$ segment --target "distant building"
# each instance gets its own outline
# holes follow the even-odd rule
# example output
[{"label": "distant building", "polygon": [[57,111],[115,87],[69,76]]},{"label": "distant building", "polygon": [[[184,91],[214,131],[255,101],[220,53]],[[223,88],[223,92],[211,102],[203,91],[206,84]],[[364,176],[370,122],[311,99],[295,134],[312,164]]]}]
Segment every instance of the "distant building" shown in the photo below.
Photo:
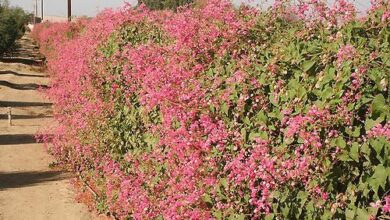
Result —
[{"label": "distant building", "polygon": [[68,18],[67,17],[57,16],[53,16],[45,15],[44,20],[43,18],[43,22],[49,21],[50,22],[64,22],[68,21]]},{"label": "distant building", "polygon": [[32,20],[30,24],[29,23],[28,28],[31,32],[32,31],[34,27],[34,23],[50,22],[67,22],[68,20],[68,18],[67,17],[57,16],[52,16],[46,15],[42,21],[41,17],[35,17],[35,22],[33,17]]}]

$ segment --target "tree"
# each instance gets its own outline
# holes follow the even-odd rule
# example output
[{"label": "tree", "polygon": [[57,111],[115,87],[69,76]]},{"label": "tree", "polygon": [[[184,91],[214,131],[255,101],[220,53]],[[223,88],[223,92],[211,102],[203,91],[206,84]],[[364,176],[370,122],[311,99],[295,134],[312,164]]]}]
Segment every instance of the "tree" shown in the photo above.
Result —
[{"label": "tree", "polygon": [[29,20],[29,16],[20,8],[16,8],[10,7],[7,0],[0,1],[0,55],[1,55],[8,50],[15,46],[15,41],[21,37],[22,37],[25,31],[25,26]]},{"label": "tree", "polygon": [[0,8],[9,8],[9,1],[7,0],[0,0]]}]

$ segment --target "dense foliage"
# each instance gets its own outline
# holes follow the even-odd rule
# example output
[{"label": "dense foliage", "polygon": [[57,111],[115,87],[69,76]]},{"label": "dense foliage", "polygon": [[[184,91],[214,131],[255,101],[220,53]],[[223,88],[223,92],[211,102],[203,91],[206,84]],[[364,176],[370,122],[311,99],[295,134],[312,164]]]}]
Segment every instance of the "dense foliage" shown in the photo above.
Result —
[{"label": "dense foliage", "polygon": [[343,0],[337,0],[331,8],[319,1],[301,1],[296,5],[276,1],[272,8],[264,12],[245,7],[236,10],[229,2],[214,0],[202,7],[181,10],[177,13],[166,11],[150,11],[143,7],[135,9],[127,7],[118,12],[106,11],[91,20],[67,24],[45,24],[35,30],[34,34],[47,58],[53,84],[46,94],[55,102],[55,116],[59,124],[46,132],[55,134],[50,138],[43,136],[52,154],[64,165],[78,172],[97,193],[95,206],[102,212],[107,212],[121,219],[259,219],[348,219],[389,218],[390,207],[389,184],[390,117],[389,98],[390,50],[389,6],[387,1],[375,1],[365,17],[357,18],[353,5]]},{"label": "dense foliage", "polygon": [[149,9],[156,10],[171,9],[175,10],[179,7],[181,6],[185,6],[194,2],[194,0],[141,0],[140,2],[139,0],[139,5],[143,5],[142,4],[146,5]]},{"label": "dense foliage", "polygon": [[15,46],[15,41],[21,37],[22,37],[25,31],[25,26],[29,20],[29,16],[20,8],[12,8],[8,6],[5,2],[0,1],[0,55],[7,51]]}]

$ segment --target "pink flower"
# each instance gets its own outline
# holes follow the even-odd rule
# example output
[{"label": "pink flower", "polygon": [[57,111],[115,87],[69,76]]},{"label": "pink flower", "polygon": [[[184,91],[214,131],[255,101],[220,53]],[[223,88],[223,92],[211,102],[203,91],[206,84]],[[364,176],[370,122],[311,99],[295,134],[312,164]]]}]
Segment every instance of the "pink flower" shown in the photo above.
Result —
[{"label": "pink flower", "polygon": [[390,15],[390,11],[385,11],[382,16],[381,19],[381,20],[384,24],[388,19],[389,21]]},{"label": "pink flower", "polygon": [[381,201],[379,200],[374,203],[372,201],[370,204],[371,207],[376,208],[377,208],[377,209],[381,207]]},{"label": "pink flower", "polygon": [[383,207],[383,211],[386,213],[389,213],[390,211],[390,196],[386,196],[385,199],[385,203]]},{"label": "pink flower", "polygon": [[384,125],[384,126],[380,124],[375,125],[372,129],[367,132],[367,136],[370,138],[380,137],[381,136],[386,137],[390,142],[390,123],[388,123]]},{"label": "pink flower", "polygon": [[337,54],[337,64],[340,65],[345,61],[353,59],[356,55],[356,50],[352,45],[349,44],[341,46]]},{"label": "pink flower", "polygon": [[329,198],[329,194],[327,192],[323,192],[321,195],[321,197],[323,200],[327,200]]}]

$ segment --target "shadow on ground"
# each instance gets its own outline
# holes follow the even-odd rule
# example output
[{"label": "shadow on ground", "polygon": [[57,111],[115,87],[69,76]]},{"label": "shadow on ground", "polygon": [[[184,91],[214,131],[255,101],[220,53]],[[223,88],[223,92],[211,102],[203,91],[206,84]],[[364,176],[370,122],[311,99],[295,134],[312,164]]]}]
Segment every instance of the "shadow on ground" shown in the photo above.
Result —
[{"label": "shadow on ground", "polygon": [[[15,119],[42,119],[53,118],[53,116],[47,115],[12,115],[12,119],[14,120]],[[6,120],[8,119],[8,115],[6,114],[0,114],[0,120]]]},{"label": "shadow on ground", "polygon": [[51,107],[52,105],[52,103],[36,102],[22,102],[4,101],[0,101],[0,107]]},{"label": "shadow on ground", "polygon": [[8,71],[8,70],[6,71],[0,71],[0,75],[12,74],[13,75],[23,77],[31,77],[44,78],[48,76],[43,75],[38,75],[28,74],[24,74],[12,71]]},{"label": "shadow on ground", "polygon": [[45,89],[49,88],[48,86],[44,85],[40,85],[32,83],[24,84],[16,84],[12,83],[2,80],[0,80],[0,86],[3,86],[18,90],[36,90],[40,88]]},{"label": "shadow on ground", "polygon": [[0,62],[9,63],[19,63],[27,65],[36,66],[42,66],[43,62],[41,60],[37,60],[28,58],[18,58],[2,57],[1,59],[0,57]]},{"label": "shadow on ground", "polygon": [[13,188],[19,188],[31,186],[36,185],[42,183],[61,180],[68,179],[74,177],[69,173],[65,173],[61,171],[31,171],[27,172],[18,172],[6,173],[0,172],[0,191]]},{"label": "shadow on ground", "polygon": [[[36,138],[35,140],[35,135],[31,134],[13,134],[9,135],[0,135],[0,145],[13,145],[28,144],[37,143]],[[1,184],[1,180],[0,182]]]}]

